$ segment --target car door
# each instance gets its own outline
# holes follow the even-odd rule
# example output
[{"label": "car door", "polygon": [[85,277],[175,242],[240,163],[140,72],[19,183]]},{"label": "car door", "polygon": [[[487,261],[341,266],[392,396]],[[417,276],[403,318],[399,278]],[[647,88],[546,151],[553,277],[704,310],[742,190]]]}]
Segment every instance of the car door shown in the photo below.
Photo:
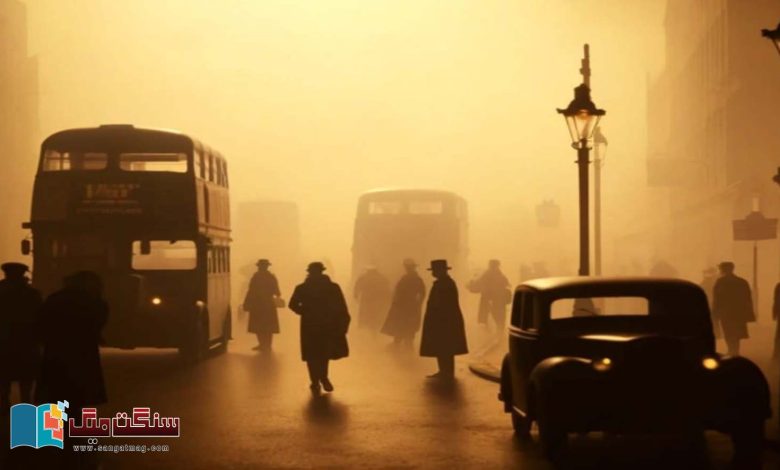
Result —
[{"label": "car door", "polygon": [[509,343],[512,372],[512,392],[514,406],[523,412],[528,413],[528,387],[530,375],[538,360],[539,335],[538,316],[535,311],[535,296],[533,291],[527,290],[518,290],[513,301],[512,322],[510,326],[510,339]]}]

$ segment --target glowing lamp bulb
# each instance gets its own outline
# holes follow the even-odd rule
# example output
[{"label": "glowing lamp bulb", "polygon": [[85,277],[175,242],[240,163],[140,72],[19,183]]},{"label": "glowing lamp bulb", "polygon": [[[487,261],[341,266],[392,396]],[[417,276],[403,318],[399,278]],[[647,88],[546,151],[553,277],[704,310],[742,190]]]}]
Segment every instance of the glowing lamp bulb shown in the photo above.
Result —
[{"label": "glowing lamp bulb", "polygon": [[161,304],[162,302],[161,298],[156,296],[151,299],[151,303],[156,306],[162,305]]},{"label": "glowing lamp bulb", "polygon": [[596,371],[603,372],[610,370],[612,366],[612,362],[610,358],[604,357],[593,362],[593,367]]},{"label": "glowing lamp bulb", "polygon": [[718,368],[719,367],[719,363],[716,358],[708,357],[702,360],[702,365],[705,369],[710,370],[714,370]]}]

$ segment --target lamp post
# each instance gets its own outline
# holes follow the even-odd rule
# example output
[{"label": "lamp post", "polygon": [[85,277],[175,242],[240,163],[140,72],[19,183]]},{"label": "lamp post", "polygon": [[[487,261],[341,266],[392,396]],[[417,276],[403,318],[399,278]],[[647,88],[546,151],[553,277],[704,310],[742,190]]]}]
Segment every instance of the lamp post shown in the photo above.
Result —
[{"label": "lamp post", "polygon": [[772,41],[776,48],[779,54],[780,52],[780,24],[778,24],[777,28],[773,30],[766,29],[762,29],[762,36]]},{"label": "lamp post", "polygon": [[606,113],[603,109],[598,109],[591,99],[589,86],[587,84],[590,75],[588,46],[586,44],[582,72],[586,81],[574,89],[574,98],[565,109],[556,109],[566,120],[572,142],[572,146],[577,152],[577,162],[579,169],[580,238],[580,258],[579,275],[585,276],[589,274],[589,177],[588,172],[589,156],[593,134],[600,119]]},{"label": "lamp post", "polygon": [[606,155],[608,141],[601,131],[601,127],[597,126],[595,130],[593,138],[594,146],[594,208],[594,275],[602,275],[602,262],[601,213],[601,173]]}]

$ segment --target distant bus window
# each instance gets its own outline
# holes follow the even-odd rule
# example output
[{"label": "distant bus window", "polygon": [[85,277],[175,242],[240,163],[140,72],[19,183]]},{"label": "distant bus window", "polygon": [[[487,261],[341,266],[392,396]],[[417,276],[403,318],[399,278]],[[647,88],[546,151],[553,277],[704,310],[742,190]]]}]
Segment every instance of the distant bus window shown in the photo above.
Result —
[{"label": "distant bus window", "polygon": [[107,166],[108,158],[106,153],[88,152],[62,152],[54,150],[46,150],[44,154],[43,171],[50,171],[87,170],[87,171],[104,170]]},{"label": "distant bus window", "polygon": [[203,156],[200,150],[195,150],[194,155],[194,168],[195,174],[201,178],[205,177],[204,176],[204,171]]},{"label": "distant bus window", "polygon": [[409,214],[430,215],[437,215],[443,213],[443,205],[442,201],[414,201],[409,203]]},{"label": "distant bus window", "polygon": [[399,214],[401,211],[401,202],[387,201],[370,201],[368,207],[368,213],[373,215],[384,214]]},{"label": "distant bus window", "polygon": [[135,270],[188,270],[195,269],[197,265],[197,252],[195,242],[191,240],[168,241],[162,240],[156,240],[150,242],[151,249],[149,254],[141,254],[141,241],[134,241],[132,244],[132,268]]},{"label": "distant bus window", "polygon": [[120,169],[127,171],[166,172],[187,173],[187,155],[184,153],[124,153],[120,155]]}]

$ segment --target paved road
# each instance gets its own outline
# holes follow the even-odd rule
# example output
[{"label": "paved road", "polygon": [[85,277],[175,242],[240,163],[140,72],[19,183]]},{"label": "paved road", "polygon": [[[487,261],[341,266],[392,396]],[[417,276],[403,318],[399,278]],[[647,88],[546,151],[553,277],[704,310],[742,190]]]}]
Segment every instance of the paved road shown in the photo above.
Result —
[{"label": "paved road", "polygon": [[[300,361],[294,335],[289,335],[286,343],[278,344],[274,355],[264,356],[251,351],[252,342],[245,334],[231,344],[230,351],[192,367],[182,368],[174,352],[151,350],[125,351],[104,350],[104,364],[111,402],[100,410],[102,417],[137,406],[149,406],[164,416],[181,416],[182,436],[177,439],[138,440],[148,444],[170,444],[169,452],[100,454],[99,462],[105,469],[278,468],[326,467],[339,468],[511,468],[540,469],[553,468],[540,454],[534,443],[521,443],[513,438],[510,423],[496,399],[497,385],[469,374],[466,360],[459,359],[457,370],[458,379],[451,387],[424,379],[435,368],[434,361],[417,357],[413,352],[392,352],[385,347],[386,338],[355,333],[351,334],[352,357],[332,364],[331,376],[337,391],[316,400],[310,396],[304,364]],[[731,448],[728,440],[716,434],[708,434],[708,454],[696,454],[675,439],[639,438],[575,437],[560,468],[727,468]],[[25,468],[38,468],[44,451],[26,451],[26,456],[35,460]],[[780,468],[776,455],[768,451],[766,468]],[[102,439],[101,444],[135,443],[127,439]],[[4,417],[2,439],[7,440],[8,425]],[[1,465],[10,468],[12,461],[5,455]],[[288,325],[285,331],[294,331],[294,325]]]}]

